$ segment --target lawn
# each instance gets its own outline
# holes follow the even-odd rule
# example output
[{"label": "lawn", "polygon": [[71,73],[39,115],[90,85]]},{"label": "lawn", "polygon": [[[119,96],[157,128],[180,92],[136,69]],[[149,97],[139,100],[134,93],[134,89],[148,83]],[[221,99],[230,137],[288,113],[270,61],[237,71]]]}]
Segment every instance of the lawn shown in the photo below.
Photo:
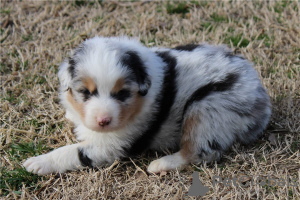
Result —
[{"label": "lawn", "polygon": [[[1,160],[0,199],[166,199],[192,199],[201,197],[192,197],[187,194],[193,180],[192,175],[194,171],[198,172],[200,181],[210,189],[202,199],[299,199],[300,193],[300,40],[300,3],[296,1],[290,2],[254,2],[238,1],[233,3],[209,1],[171,2],[106,2],[96,1],[48,2],[44,1],[26,2],[0,2],[0,40],[1,44],[0,55],[0,133],[1,141],[0,146]],[[45,153],[55,148],[77,142],[72,132],[72,125],[64,116],[64,111],[58,101],[58,66],[73,48],[86,39],[97,35],[106,36],[126,35],[138,38],[147,47],[158,46],[173,47],[180,44],[199,43],[224,44],[253,62],[258,73],[272,100],[273,108],[272,119],[262,138],[254,144],[247,146],[236,144],[223,156],[220,162],[208,164],[202,163],[190,165],[182,169],[159,175],[150,174],[146,172],[147,165],[154,159],[163,155],[152,152],[139,157],[115,162],[112,166],[96,169],[88,169],[60,174],[54,174],[42,177],[26,172],[21,164],[29,157]],[[213,176],[219,176],[227,180],[248,176],[242,183],[248,183],[252,176],[254,184],[247,185],[219,183],[213,186]],[[263,186],[261,179],[267,180]]]}]

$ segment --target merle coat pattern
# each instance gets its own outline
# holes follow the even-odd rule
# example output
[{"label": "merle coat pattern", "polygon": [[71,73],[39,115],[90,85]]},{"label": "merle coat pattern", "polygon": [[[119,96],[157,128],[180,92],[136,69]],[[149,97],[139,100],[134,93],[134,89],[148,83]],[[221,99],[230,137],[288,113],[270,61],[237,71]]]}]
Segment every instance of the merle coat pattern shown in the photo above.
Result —
[{"label": "merle coat pattern", "polygon": [[271,114],[271,107],[269,98],[261,83],[257,73],[249,62],[241,56],[234,55],[226,47],[203,44],[199,45],[195,44],[180,46],[172,49],[168,48],[146,48],[137,41],[126,37],[114,37],[110,38],[96,37],[87,40],[76,49],[71,56],[62,63],[59,71],[61,104],[66,108],[66,118],[74,122],[77,139],[81,142],[59,148],[47,154],[28,159],[24,164],[27,170],[41,175],[56,172],[79,169],[86,167],[101,166],[112,163],[116,159],[134,156],[148,150],[180,149],[175,153],[161,158],[150,163],[148,171],[156,173],[177,168],[193,162],[217,160],[235,141],[247,144],[252,143],[260,136],[267,125]]}]

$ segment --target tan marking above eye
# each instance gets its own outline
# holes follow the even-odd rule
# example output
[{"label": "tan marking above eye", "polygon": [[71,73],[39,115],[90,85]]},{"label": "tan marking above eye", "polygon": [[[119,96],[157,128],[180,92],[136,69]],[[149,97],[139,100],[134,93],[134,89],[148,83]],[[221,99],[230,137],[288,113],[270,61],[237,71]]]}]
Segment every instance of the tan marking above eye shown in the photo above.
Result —
[{"label": "tan marking above eye", "polygon": [[90,92],[90,93],[94,93],[92,92],[96,91],[97,87],[93,79],[89,77],[86,78],[85,77],[82,81],[86,89],[87,88]]},{"label": "tan marking above eye", "polygon": [[113,88],[112,89],[111,93],[117,93],[123,88],[124,84],[124,82],[125,82],[123,78],[119,78],[116,82]]}]

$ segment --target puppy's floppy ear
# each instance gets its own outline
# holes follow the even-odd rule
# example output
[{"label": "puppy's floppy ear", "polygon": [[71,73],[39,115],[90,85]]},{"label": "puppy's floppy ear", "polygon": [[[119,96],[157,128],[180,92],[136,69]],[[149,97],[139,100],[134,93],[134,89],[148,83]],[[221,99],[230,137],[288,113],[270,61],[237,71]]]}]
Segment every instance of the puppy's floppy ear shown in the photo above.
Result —
[{"label": "puppy's floppy ear", "polygon": [[71,71],[70,68],[69,60],[68,59],[61,63],[60,67],[59,65],[59,70],[58,75],[62,91],[63,90],[67,90],[69,88],[71,80],[72,80],[72,74],[69,72]]},{"label": "puppy's floppy ear", "polygon": [[58,74],[60,82],[62,89],[66,90],[67,89],[70,87],[70,83],[72,79],[76,76],[76,68],[75,70],[76,64],[76,58],[78,54],[81,54],[85,52],[85,45],[81,43],[77,49],[76,48],[73,54],[60,65]]},{"label": "puppy's floppy ear", "polygon": [[144,80],[143,83],[139,84],[139,92],[138,92],[141,96],[145,96],[148,92],[148,91],[151,86],[151,81],[149,76],[147,75]]},{"label": "puppy's floppy ear", "polygon": [[127,51],[121,58],[120,62],[121,60],[122,65],[130,69],[135,80],[138,83],[139,87],[139,92],[138,92],[141,96],[145,96],[148,92],[148,91],[151,86],[151,81],[149,76],[146,70],[146,68],[141,58],[136,51]]}]

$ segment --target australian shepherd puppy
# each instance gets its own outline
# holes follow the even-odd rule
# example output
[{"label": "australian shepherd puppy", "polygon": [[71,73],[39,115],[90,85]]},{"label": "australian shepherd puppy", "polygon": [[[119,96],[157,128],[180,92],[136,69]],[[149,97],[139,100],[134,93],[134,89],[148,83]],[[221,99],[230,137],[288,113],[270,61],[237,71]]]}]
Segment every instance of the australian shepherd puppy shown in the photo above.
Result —
[{"label": "australian shepherd puppy", "polygon": [[62,63],[59,70],[60,88],[60,100],[66,111],[66,118],[74,122],[77,139],[81,142],[59,148],[47,154],[29,158],[24,164],[27,171],[42,175],[54,172],[61,172],[89,167],[103,166],[112,163],[117,159],[134,156],[148,150],[172,150],[177,152],[152,161],[148,167],[149,172],[157,173],[177,168],[193,162],[205,161],[209,162],[215,160],[236,141],[243,143],[252,143],[260,136],[267,125],[271,114],[271,107],[269,97],[262,85],[257,73],[245,58],[235,55],[223,46],[215,46],[204,44],[179,46],[175,48],[147,48],[137,41],[126,37],[95,37],[87,40],[76,49],[69,58]]}]

